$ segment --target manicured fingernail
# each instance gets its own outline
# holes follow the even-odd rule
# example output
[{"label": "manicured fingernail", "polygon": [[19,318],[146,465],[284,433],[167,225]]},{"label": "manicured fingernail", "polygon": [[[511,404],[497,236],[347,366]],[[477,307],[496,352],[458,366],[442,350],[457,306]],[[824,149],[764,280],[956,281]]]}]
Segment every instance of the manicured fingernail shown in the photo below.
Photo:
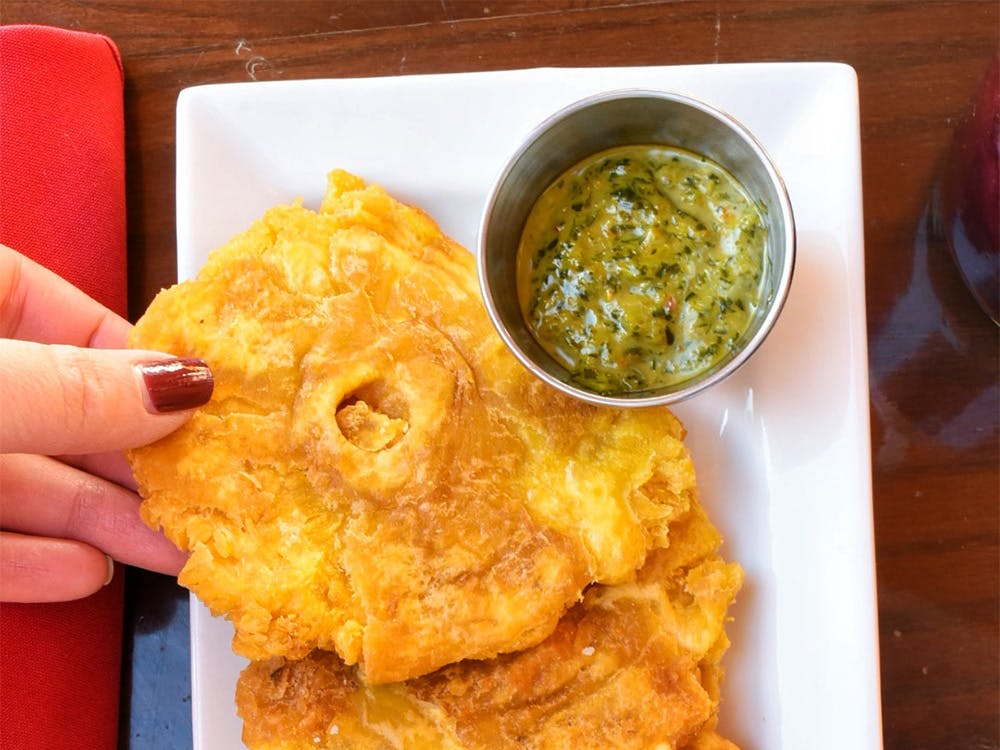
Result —
[{"label": "manicured fingernail", "polygon": [[106,557],[108,569],[106,578],[103,584],[105,586],[109,585],[113,579],[115,570],[115,564],[113,558],[106,554],[105,557]]},{"label": "manicured fingernail", "polygon": [[214,386],[214,378],[210,369],[202,359],[173,359],[137,365],[148,394],[147,409],[153,413],[163,413],[179,411],[195,408],[205,404],[210,400]]}]

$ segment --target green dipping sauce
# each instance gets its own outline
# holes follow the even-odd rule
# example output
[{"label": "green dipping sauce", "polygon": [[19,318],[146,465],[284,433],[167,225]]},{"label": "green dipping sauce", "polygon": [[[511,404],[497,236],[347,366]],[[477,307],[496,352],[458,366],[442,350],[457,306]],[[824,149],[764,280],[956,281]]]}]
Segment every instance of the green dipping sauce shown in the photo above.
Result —
[{"label": "green dipping sauce", "polygon": [[517,281],[520,307],[529,327],[541,346],[570,372],[573,382],[604,395],[644,391],[682,382],[716,365],[737,347],[763,298],[767,235],[763,211],[734,177],[711,160],[686,150],[663,146],[631,145],[599,152],[570,168],[542,193],[527,219],[518,250]]}]

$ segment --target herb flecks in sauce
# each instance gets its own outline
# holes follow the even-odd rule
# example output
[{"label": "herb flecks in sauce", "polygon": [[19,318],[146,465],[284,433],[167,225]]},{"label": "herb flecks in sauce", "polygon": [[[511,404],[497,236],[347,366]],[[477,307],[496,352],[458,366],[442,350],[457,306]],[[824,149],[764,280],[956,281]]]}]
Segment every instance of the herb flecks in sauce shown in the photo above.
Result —
[{"label": "herb flecks in sauce", "polygon": [[680,149],[657,146],[625,146],[598,153],[568,170],[541,195],[527,220],[518,252],[518,292],[522,311],[539,344],[570,371],[575,382],[600,393],[643,391],[683,381],[719,362],[737,346],[761,300],[767,236],[760,208],[733,177],[709,159]]}]

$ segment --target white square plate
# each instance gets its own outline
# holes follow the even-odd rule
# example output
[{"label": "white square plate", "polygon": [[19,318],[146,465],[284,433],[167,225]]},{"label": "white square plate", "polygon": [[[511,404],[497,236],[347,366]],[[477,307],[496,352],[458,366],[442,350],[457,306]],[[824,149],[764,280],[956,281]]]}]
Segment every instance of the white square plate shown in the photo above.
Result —
[{"label": "white square plate", "polygon": [[[590,69],[547,69],[427,76],[210,85],[182,91],[177,108],[177,243],[179,278],[193,277],[211,249],[247,227],[270,206],[302,197],[307,206],[318,208],[328,169],[344,167],[433,215],[447,232],[471,250],[487,193],[503,162],[529,130],[558,108],[601,89],[636,87],[671,89],[701,99],[734,115],[761,139],[787,183],[797,222],[798,254],[794,280],[782,317],[761,349],[733,378],[675,409],[686,425],[707,511],[727,538],[724,554],[746,568],[746,585],[733,608],[720,729],[747,750],[872,750],[881,746],[871,484],[858,98],[855,71],[840,64],[808,63]],[[233,703],[235,681],[244,663],[230,652],[231,626],[192,601],[193,724],[195,750],[239,749],[241,728]]]}]

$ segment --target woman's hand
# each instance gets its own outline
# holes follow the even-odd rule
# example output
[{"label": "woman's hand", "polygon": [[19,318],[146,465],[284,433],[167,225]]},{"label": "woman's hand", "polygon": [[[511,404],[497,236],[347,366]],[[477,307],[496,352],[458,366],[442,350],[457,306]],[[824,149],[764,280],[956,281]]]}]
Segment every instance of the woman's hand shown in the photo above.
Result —
[{"label": "woman's hand", "polygon": [[175,575],[186,559],[164,536],[145,527],[138,514],[139,498],[122,450],[151,442],[180,427],[211,395],[214,380],[206,364],[199,360],[181,360],[162,353],[124,349],[130,325],[125,321],[48,270],[0,244],[0,601],[62,601],[90,595],[111,580],[114,560]]}]

